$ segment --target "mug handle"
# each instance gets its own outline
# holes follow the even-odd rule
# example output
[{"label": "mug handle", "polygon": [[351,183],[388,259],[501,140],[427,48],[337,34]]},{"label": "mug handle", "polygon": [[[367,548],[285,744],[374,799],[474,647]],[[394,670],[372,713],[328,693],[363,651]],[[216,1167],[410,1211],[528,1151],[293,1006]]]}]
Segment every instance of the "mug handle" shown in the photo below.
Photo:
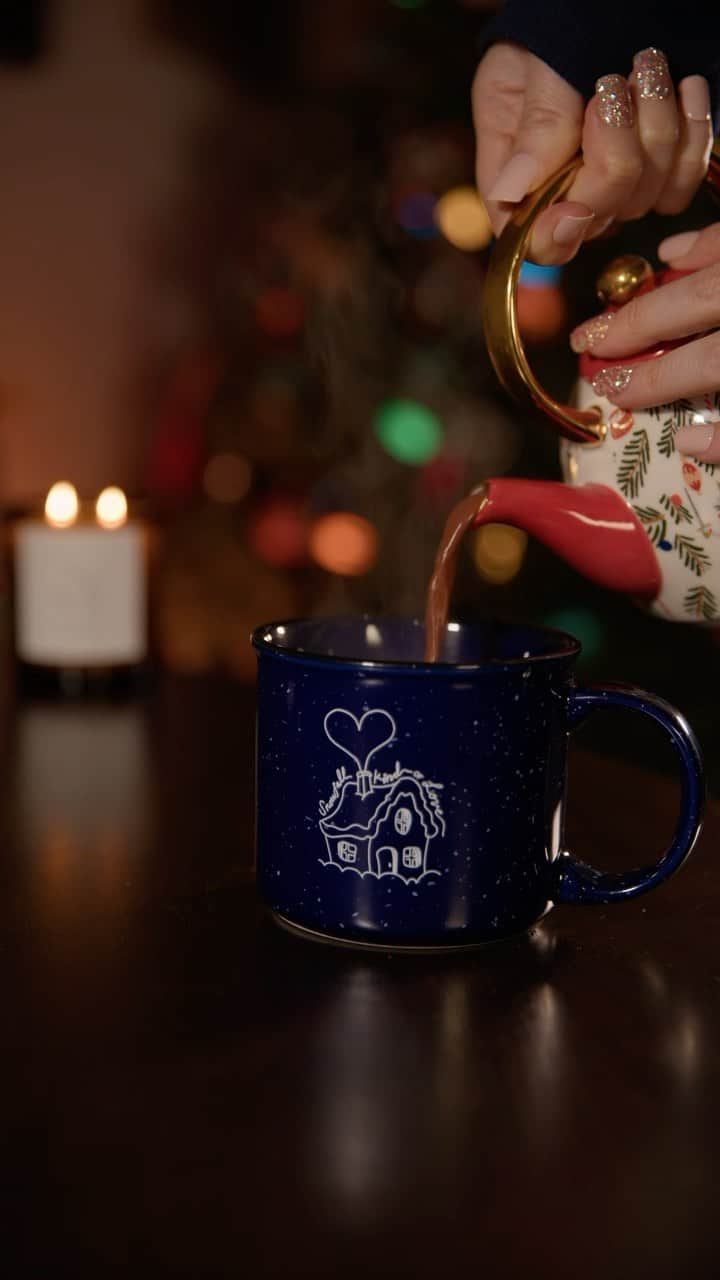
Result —
[{"label": "mug handle", "polygon": [[682,784],[681,812],[672,841],[665,853],[653,864],[620,873],[601,872],[577,859],[568,852],[562,852],[553,864],[554,888],[552,895],[555,903],[608,903],[629,899],[653,889],[679,869],[691,853],[701,829],[705,790],[702,760],[698,744],[692,730],[681,714],[659,697],[629,686],[611,684],[578,689],[571,691],[569,709],[569,728],[574,729],[596,710],[613,706],[640,712],[648,716],[663,728],[670,739],[681,766]]}]

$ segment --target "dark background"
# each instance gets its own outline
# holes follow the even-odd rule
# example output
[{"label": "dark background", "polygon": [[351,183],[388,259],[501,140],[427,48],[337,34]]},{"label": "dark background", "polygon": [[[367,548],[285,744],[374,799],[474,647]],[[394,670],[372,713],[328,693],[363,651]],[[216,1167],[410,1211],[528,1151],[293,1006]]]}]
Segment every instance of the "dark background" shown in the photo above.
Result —
[{"label": "dark background", "polygon": [[[166,549],[155,590],[160,658],[185,677],[223,668],[239,681],[253,680],[247,637],[254,624],[288,613],[342,610],[419,611],[443,516],[464,491],[487,474],[558,476],[556,441],[538,423],[524,420],[498,389],[484,349],[480,316],[486,248],[470,253],[451,247],[428,223],[409,229],[398,212],[407,193],[473,183],[469,92],[482,25],[492,6],[449,0],[302,0],[251,5],[159,0],[132,9],[138,57],[178,58],[217,87],[218,102],[178,143],[179,194],[152,208],[131,246],[132,259],[161,292],[180,286],[195,319],[178,336],[127,359],[131,431],[87,412],[95,425],[67,444],[68,471],[91,433],[101,473],[104,457],[119,457],[117,439],[137,438],[126,486],[155,505],[166,530]],[[622,680],[646,686],[677,704],[698,730],[715,788],[720,784],[720,746],[716,729],[718,631],[658,622],[583,580],[534,543],[511,581],[492,586],[467,553],[455,596],[457,614],[521,617],[564,625],[584,641],[581,678]],[[668,225],[652,218],[626,228],[615,241],[586,249],[548,290],[565,294],[567,316],[533,346],[535,367],[554,392],[567,395],[575,367],[565,339],[568,325],[595,311],[594,279],[607,258],[627,248],[649,255]],[[41,84],[59,59],[58,22],[73,9],[82,66],[83,3],[7,3],[0,14],[0,48],[5,83]],[[430,406],[446,432],[440,458],[411,467],[385,454],[372,427],[379,407],[398,396]],[[378,562],[357,576],[330,572],[308,554],[304,539],[320,515],[333,509],[359,514],[377,531]],[[615,716],[586,730],[588,740],[607,752],[641,756],[665,769],[672,763],[650,729]],[[7,509],[29,504],[46,487],[40,448],[27,469],[39,492],[6,493]],[[231,458],[229,494],[218,500],[206,466],[215,457]],[[140,127],[113,161],[115,176],[144,143]],[[80,200],[86,178],[68,154],[67,183]],[[425,297],[442,299],[431,323],[416,305],[421,281]],[[700,202],[674,228],[706,221],[711,212]],[[46,417],[48,438],[63,439],[63,421]],[[25,433],[9,418],[5,432],[17,442]],[[92,85],[82,115],[92,119]],[[109,126],[99,111],[97,137]],[[140,329],[153,309],[143,305]]]}]

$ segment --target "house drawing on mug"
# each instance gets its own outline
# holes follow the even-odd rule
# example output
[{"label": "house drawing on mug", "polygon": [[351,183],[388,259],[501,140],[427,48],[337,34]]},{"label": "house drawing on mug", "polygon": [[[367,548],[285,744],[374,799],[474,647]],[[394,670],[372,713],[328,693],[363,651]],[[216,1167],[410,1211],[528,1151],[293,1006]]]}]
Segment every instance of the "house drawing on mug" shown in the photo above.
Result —
[{"label": "house drawing on mug", "polygon": [[431,846],[437,837],[445,834],[445,822],[438,794],[443,785],[425,779],[422,773],[401,767],[399,760],[392,773],[382,773],[368,768],[372,756],[396,739],[396,721],[387,711],[376,709],[367,711],[359,718],[343,708],[334,708],[324,717],[324,731],[330,742],[354,761],[357,769],[353,775],[344,767],[338,768],[329,801],[320,803],[320,828],[325,840],[327,856],[321,863],[375,878],[392,876],[412,884],[427,876],[440,875],[440,870],[432,865]]}]

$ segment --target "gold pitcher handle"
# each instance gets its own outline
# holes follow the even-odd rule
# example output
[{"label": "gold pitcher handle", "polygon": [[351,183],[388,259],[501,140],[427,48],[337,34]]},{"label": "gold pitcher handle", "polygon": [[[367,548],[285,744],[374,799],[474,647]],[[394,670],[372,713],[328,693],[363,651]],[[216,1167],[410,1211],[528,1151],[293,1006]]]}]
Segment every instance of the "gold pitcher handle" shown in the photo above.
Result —
[{"label": "gold pitcher handle", "polygon": [[[520,273],[535,223],[540,214],[569,188],[582,160],[577,157],[521,203],[499,237],[489,260],[484,293],[484,328],[488,352],[501,384],[522,405],[538,408],[558,425],[564,437],[585,443],[596,443],[604,439],[607,428],[597,407],[583,410],[556,401],[538,382],[529,365],[519,329],[517,292]],[[705,182],[713,194],[720,197],[720,150],[715,149],[711,157]]]}]

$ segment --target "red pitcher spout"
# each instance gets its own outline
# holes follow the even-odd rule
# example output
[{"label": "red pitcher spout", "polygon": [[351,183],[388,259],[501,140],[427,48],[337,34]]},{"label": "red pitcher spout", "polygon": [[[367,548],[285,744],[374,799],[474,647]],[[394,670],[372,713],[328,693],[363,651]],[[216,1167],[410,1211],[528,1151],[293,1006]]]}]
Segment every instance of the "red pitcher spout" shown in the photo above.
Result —
[{"label": "red pitcher spout", "polygon": [[486,497],[474,521],[475,526],[493,522],[506,523],[522,529],[536,538],[584,575],[604,587],[645,599],[653,599],[661,589],[661,575],[651,542],[631,508],[615,490],[603,485],[588,484],[573,486],[562,483],[504,477],[488,481]]}]

